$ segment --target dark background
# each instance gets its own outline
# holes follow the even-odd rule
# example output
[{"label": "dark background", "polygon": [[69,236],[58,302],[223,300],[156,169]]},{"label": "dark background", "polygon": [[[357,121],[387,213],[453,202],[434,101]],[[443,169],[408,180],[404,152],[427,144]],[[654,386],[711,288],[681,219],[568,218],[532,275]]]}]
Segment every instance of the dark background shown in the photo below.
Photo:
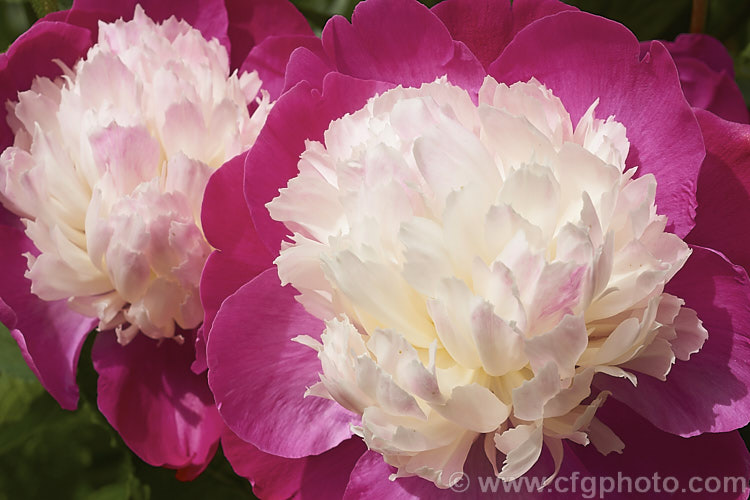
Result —
[{"label": "dark background", "polygon": [[[84,347],[79,366],[78,382],[81,388],[81,401],[76,412],[63,411],[43,389],[25,364],[15,343],[5,328],[0,325],[0,500],[37,499],[62,499],[110,500],[178,498],[183,499],[254,498],[247,481],[235,475],[220,451],[205,473],[189,484],[175,480],[173,471],[151,467],[132,454],[96,408],[96,374],[91,366],[90,352],[93,335]],[[574,0],[566,2],[585,10],[622,22],[642,40],[657,39],[672,40],[677,34],[690,31],[692,0]],[[704,30],[723,42],[734,58],[737,81],[746,99],[750,103],[750,0],[709,0]],[[0,0],[0,51],[4,49],[44,13],[69,7],[73,0]],[[335,14],[350,15],[357,0],[293,0],[318,34],[329,17]],[[750,443],[750,427],[742,430],[746,443]],[[425,5],[435,5],[435,0],[425,0]]]}]

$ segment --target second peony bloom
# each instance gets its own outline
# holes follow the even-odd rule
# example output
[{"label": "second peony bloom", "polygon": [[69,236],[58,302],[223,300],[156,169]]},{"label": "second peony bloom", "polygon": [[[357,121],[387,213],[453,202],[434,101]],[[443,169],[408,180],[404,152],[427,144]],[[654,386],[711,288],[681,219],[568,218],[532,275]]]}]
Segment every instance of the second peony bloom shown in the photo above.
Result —
[{"label": "second peony bloom", "polygon": [[[750,283],[744,268],[734,265],[722,252],[737,252],[721,229],[700,225],[716,210],[747,212],[747,197],[716,197],[701,184],[723,159],[743,157],[748,126],[724,121],[711,112],[742,122],[748,118],[698,91],[713,73],[688,72],[684,44],[671,46],[683,59],[679,65],[660,41],[643,46],[621,25],[549,0],[446,0],[431,10],[412,0],[367,0],[356,7],[351,23],[337,16],[326,25],[320,45],[294,50],[287,66],[284,90],[249,154],[226,164],[208,181],[202,223],[215,251],[209,259],[200,286],[210,316],[207,349],[210,385],[231,434],[223,442],[236,471],[250,478],[261,498],[288,498],[296,494],[324,498],[474,498],[493,477],[523,487],[510,498],[570,498],[570,489],[538,492],[575,477],[647,477],[656,482],[645,496],[658,499],[677,482],[676,498],[703,498],[688,488],[690,478],[748,477],[750,457],[736,429],[750,421],[749,381]],[[716,498],[743,499],[742,489],[722,491]],[[680,80],[694,84],[687,99]],[[606,497],[629,498],[632,488]],[[653,473],[676,481],[659,483]]]},{"label": "second peony bloom", "polygon": [[91,355],[98,377],[98,407],[125,441],[146,463],[178,469],[180,479],[191,479],[201,472],[212,458],[225,429],[207,384],[202,327],[204,309],[198,288],[203,266],[211,251],[200,222],[201,199],[209,176],[226,161],[250,148],[283,84],[283,69],[293,47],[317,42],[303,16],[289,2],[276,0],[177,2],[76,1],[70,10],[50,14],[25,33],[0,57],[0,149],[0,232],[3,279],[0,283],[0,321],[8,327],[41,384],[67,409],[75,408],[79,397],[75,379],[79,353],[90,330],[99,329]]}]

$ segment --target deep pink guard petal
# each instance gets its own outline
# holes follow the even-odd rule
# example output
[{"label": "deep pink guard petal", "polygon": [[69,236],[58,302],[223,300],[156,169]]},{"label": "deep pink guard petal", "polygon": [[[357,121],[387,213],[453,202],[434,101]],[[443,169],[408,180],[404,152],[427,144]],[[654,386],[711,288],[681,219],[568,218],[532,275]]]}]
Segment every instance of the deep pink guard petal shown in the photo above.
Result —
[{"label": "deep pink guard petal", "polygon": [[515,0],[511,6],[510,0],[476,0],[469,2],[462,0],[444,0],[434,6],[432,10],[446,26],[454,39],[465,43],[486,69],[497,58],[518,31],[538,19],[567,10],[576,10],[575,7],[566,5],[556,0]]},{"label": "deep pink guard petal", "polygon": [[54,78],[62,74],[62,69],[52,60],[59,59],[70,67],[84,55],[93,42],[91,33],[85,29],[57,22],[40,21],[19,37],[6,52],[0,55],[0,113],[3,117],[0,121],[0,151],[13,144],[13,134],[5,119],[5,104],[8,100],[17,101],[17,92],[29,89],[35,76]]},{"label": "deep pink guard petal", "polygon": [[253,493],[258,497],[267,500],[286,500],[292,498],[341,498],[350,478],[350,473],[359,457],[367,450],[361,439],[356,437],[350,438],[334,448],[319,455],[293,459],[280,457],[262,452],[255,447],[243,441],[228,430],[222,437],[222,446],[225,454],[230,461],[236,473],[249,479],[253,487]]},{"label": "deep pink guard petal", "polygon": [[281,287],[276,269],[272,268],[262,273],[225,300],[215,320],[207,348],[210,385],[223,418],[237,435],[265,452],[291,458],[313,455],[330,450],[352,435],[348,425],[360,419],[332,401],[314,397],[304,398],[306,389],[317,382],[320,365],[314,351],[290,340],[299,335],[319,336],[323,329],[322,322],[309,314],[294,300],[295,290],[290,287]]},{"label": "deep pink guard petal", "polygon": [[454,41],[445,25],[428,9],[419,3],[394,0],[370,0],[357,5],[352,15],[351,24],[341,16],[331,17],[322,33],[322,39],[325,50],[340,72],[360,79],[375,80],[410,86],[432,81],[447,74],[449,80],[469,90],[478,90],[484,75],[484,70],[479,62],[463,43]]},{"label": "deep pink guard petal", "polygon": [[0,224],[0,260],[3,264],[3,277],[0,281],[0,319],[17,342],[27,363],[37,376],[43,386],[58,402],[63,408],[71,410],[76,408],[79,395],[76,379],[76,372],[79,355],[86,337],[96,324],[95,320],[84,317],[70,310],[64,301],[46,302],[33,295],[30,290],[31,282],[24,277],[27,265],[24,253],[37,253],[35,247],[20,229]]},{"label": "deep pink guard petal", "polygon": [[[617,485],[618,474],[630,478],[632,486],[629,492],[627,480],[622,481],[620,493],[607,493],[605,498],[621,499],[642,498],[657,500],[667,498],[699,500],[707,499],[742,500],[747,497],[747,491],[742,491],[742,487],[747,487],[747,478],[750,473],[750,455],[739,433],[735,431],[721,434],[707,434],[686,439],[660,431],[652,426],[642,417],[611,397],[597,413],[598,417],[609,426],[625,443],[625,451],[620,455],[613,453],[604,457],[591,445],[584,447],[573,444],[566,446],[566,458],[569,462],[560,473],[570,476],[571,470],[579,470],[581,476],[614,477]],[[717,485],[712,478],[719,478],[722,490],[725,478],[744,478],[738,482],[727,482],[726,490],[707,493]],[[672,496],[667,493],[665,487],[670,490],[674,488],[674,482],[664,483],[666,477],[676,478],[679,486]],[[643,488],[647,481],[639,478],[650,478],[651,488],[643,494],[639,494],[637,487]],[[653,480],[655,472],[660,476],[660,481]],[[740,491],[732,491],[733,486]],[[659,492],[655,487],[658,483]],[[698,487],[706,488],[699,491]]]},{"label": "deep pink guard petal", "polygon": [[139,334],[126,346],[119,345],[113,332],[98,333],[92,352],[94,367],[99,374],[98,385],[98,406],[109,422],[121,435],[129,447],[145,461],[153,465],[185,470],[181,479],[192,479],[207,466],[214,454],[224,425],[220,418],[204,376],[191,373],[190,366],[194,358],[194,333],[185,332],[185,342],[181,345],[174,341],[159,342]]},{"label": "deep pink guard petal", "polygon": [[750,270],[750,235],[738,221],[747,221],[750,217],[750,125],[739,124],[726,121],[708,112],[695,110],[703,133],[707,151],[707,156],[700,173],[697,196],[698,200],[698,210],[696,218],[696,226],[688,236],[686,241],[719,250],[733,262]]}]

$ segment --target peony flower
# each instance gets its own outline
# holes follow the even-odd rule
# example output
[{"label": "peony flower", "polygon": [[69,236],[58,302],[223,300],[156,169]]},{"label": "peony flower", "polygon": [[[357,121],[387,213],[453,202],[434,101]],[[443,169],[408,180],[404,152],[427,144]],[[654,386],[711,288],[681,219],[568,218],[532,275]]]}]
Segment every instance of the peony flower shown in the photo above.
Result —
[{"label": "peony flower", "polygon": [[317,41],[303,17],[289,3],[273,1],[184,3],[168,7],[158,2],[81,2],[68,11],[51,14],[33,26],[1,56],[3,118],[1,127],[0,201],[4,281],[0,286],[0,319],[11,331],[33,372],[64,409],[75,409],[78,399],[75,375],[80,350],[89,331],[99,329],[92,354],[98,378],[98,407],[131,448],[147,463],[179,469],[178,478],[189,479],[200,473],[213,456],[224,428],[207,385],[201,329],[205,311],[197,284],[211,250],[200,221],[201,200],[209,176],[224,163],[252,146],[283,83],[283,68],[292,48]]},{"label": "peony flower", "polygon": [[[746,271],[727,259],[729,232],[714,234],[701,205],[722,207],[723,213],[748,212],[737,197],[717,197],[703,177],[719,178],[717,152],[720,160],[746,163],[746,127],[691,108],[681,87],[675,60],[660,41],[643,48],[623,26],[550,0],[447,0],[431,10],[411,0],[368,0],[358,5],[350,22],[335,16],[324,28],[321,48],[298,48],[288,60],[286,87],[242,166],[233,160],[212,176],[204,198],[203,221],[217,261],[243,262],[247,271],[229,287],[219,285],[222,275],[204,273],[200,292],[222,306],[213,321],[207,345],[210,384],[223,417],[235,435],[223,442],[236,471],[250,478],[259,497],[436,498],[482,496],[478,480],[538,478],[537,488],[577,476],[675,477],[686,489],[690,476],[747,476],[750,460],[737,429],[750,420],[748,384],[749,283]],[[241,213],[242,235],[222,216]],[[516,498],[548,497],[550,491],[523,490]],[[716,498],[743,498],[744,492],[726,491]],[[468,478],[468,492],[453,492]],[[255,275],[272,258],[274,265]]]}]

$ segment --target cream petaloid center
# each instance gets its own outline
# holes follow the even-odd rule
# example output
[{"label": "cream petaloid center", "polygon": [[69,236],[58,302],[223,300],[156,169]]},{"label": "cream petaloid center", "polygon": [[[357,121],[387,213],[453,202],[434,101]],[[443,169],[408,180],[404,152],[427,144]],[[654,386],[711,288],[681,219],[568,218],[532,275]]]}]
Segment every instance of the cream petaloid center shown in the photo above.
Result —
[{"label": "cream petaloid center", "polygon": [[[210,250],[200,226],[200,205],[208,178],[223,162],[252,146],[269,108],[267,95],[261,98],[258,73],[230,74],[227,50],[216,40],[208,41],[187,23],[172,18],[157,25],[137,6],[132,22],[99,23],[98,41],[72,69],[63,66],[64,76],[55,81],[37,77],[30,90],[18,94],[18,103],[7,102],[8,122],[15,133],[15,145],[5,150],[0,158],[0,202],[23,219],[27,233],[38,250],[38,255],[28,255],[28,277],[32,282],[32,292],[45,300],[66,300],[73,310],[100,319],[99,330],[116,329],[120,343],[127,343],[139,330],[153,338],[174,337],[178,329],[196,328],[204,318],[198,292],[200,273]],[[260,105],[251,118],[247,105],[255,99]]]},{"label": "cream petaloid center", "polygon": [[[322,143],[309,141],[299,163],[299,173],[269,206],[270,213],[294,233],[276,261],[280,278],[300,291],[299,302],[327,324],[320,341],[305,335],[295,339],[317,350],[322,367],[319,381],[307,394],[332,399],[363,418],[355,431],[397,471],[394,477],[418,475],[446,488],[462,468],[473,442],[481,438],[488,458],[506,481],[524,475],[536,462],[546,444],[560,469],[563,439],[596,447],[601,453],[621,452],[625,444],[594,414],[609,394],[592,391],[592,377],[598,373],[635,380],[642,375],[665,379],[675,358],[685,359],[700,349],[707,335],[695,313],[677,297],[664,293],[664,286],[685,262],[691,251],[679,237],[665,231],[666,218],[658,214],[654,201],[656,182],[652,174],[634,178],[635,170],[624,167],[629,148],[625,127],[613,118],[596,118],[596,101],[575,126],[560,100],[536,80],[507,86],[487,77],[475,104],[466,92],[442,79],[418,88],[396,88],[369,100],[365,107],[330,124]],[[495,449],[505,462],[498,467]]]}]

